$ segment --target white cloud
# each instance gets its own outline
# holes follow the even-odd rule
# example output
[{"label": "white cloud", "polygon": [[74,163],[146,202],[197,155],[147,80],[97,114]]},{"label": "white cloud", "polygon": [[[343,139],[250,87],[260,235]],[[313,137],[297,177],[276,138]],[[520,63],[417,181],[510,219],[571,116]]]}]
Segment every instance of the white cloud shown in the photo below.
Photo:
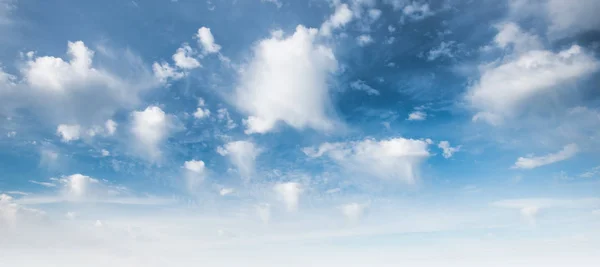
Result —
[{"label": "white cloud", "polygon": [[552,39],[558,39],[596,30],[600,27],[600,19],[595,11],[600,9],[600,3],[595,0],[564,1],[562,0],[513,0],[508,2],[511,13],[521,19],[528,19],[533,18],[539,20],[545,20],[548,26],[547,31],[547,35]]},{"label": "white cloud", "polygon": [[32,180],[31,180],[28,182],[46,187],[56,187],[56,184],[49,182],[43,182]]},{"label": "white cloud", "polygon": [[565,146],[564,146],[562,150],[558,152],[549,154],[544,156],[519,157],[512,168],[523,169],[531,169],[550,164],[565,160],[570,158],[574,156],[579,152],[579,147],[575,144],[570,144]]},{"label": "white cloud", "polygon": [[278,122],[283,122],[297,129],[312,128],[316,130],[333,130],[333,121],[327,114],[331,105],[329,95],[327,82],[329,74],[337,70],[337,62],[330,48],[315,43],[316,30],[306,28],[300,25],[294,34],[286,38],[275,36],[261,41],[255,46],[252,61],[244,68],[240,78],[241,83],[237,86],[235,94],[235,103],[238,108],[250,116],[245,120],[247,134],[258,133],[265,133],[273,130]]},{"label": "white cloud", "polygon": [[64,177],[59,180],[64,186],[67,196],[74,198],[78,198],[87,197],[94,193],[93,188],[95,184],[100,184],[99,180],[95,179],[91,177],[80,174],[75,174],[68,176]]},{"label": "white cloud", "polygon": [[81,129],[80,125],[68,125],[62,124],[57,127],[57,131],[56,131],[59,136],[61,136],[63,142],[68,142],[80,139]]},{"label": "white cloud", "polygon": [[592,177],[600,175],[600,166],[597,166],[593,168],[592,169],[581,174],[578,176],[585,178],[592,178]]},{"label": "white cloud", "polygon": [[371,139],[356,142],[336,143],[323,143],[318,148],[310,147],[304,148],[303,152],[310,157],[316,158],[325,155],[350,172],[354,173],[358,173],[382,179],[400,181],[409,184],[414,184],[418,178],[419,166],[422,161],[430,156],[427,142],[422,140],[399,138],[393,138],[379,141]]},{"label": "white cloud", "polygon": [[8,229],[13,229],[19,226],[23,223],[27,223],[31,219],[38,219],[44,216],[46,214],[43,212],[38,210],[25,207],[15,203],[14,199],[10,196],[5,194],[0,194],[0,230],[3,233],[3,235],[8,233],[2,231],[1,230]]},{"label": "white cloud", "polygon": [[202,47],[205,54],[217,53],[220,51],[221,47],[220,45],[216,44],[210,28],[204,27],[202,27],[198,29],[196,37],[198,38],[199,45]]},{"label": "white cloud", "polygon": [[235,190],[232,188],[223,188],[219,190],[219,193],[221,196],[225,196],[230,194],[234,192]]},{"label": "white cloud", "polygon": [[285,205],[287,210],[291,212],[298,209],[299,200],[300,196],[303,191],[302,187],[299,183],[291,182],[282,183],[276,184],[273,188],[274,190],[283,201]]},{"label": "white cloud", "polygon": [[432,61],[443,56],[445,56],[449,58],[453,58],[454,56],[452,50],[454,46],[454,41],[452,41],[446,42],[444,41],[440,43],[440,46],[432,49],[427,53],[427,59],[428,61]]},{"label": "white cloud", "polygon": [[154,73],[155,77],[162,83],[166,83],[169,79],[173,80],[177,80],[182,78],[186,75],[184,73],[172,67],[167,63],[165,62],[159,63],[155,62],[152,66]]},{"label": "white cloud", "polygon": [[374,42],[373,38],[369,35],[364,34],[359,36],[356,39],[358,45],[363,47],[368,45]]},{"label": "white cloud", "polygon": [[396,31],[396,27],[395,27],[392,25],[388,25],[388,28],[387,28],[390,33],[392,33]]},{"label": "white cloud", "polygon": [[128,51],[121,53],[114,52],[118,57],[107,57],[98,62],[116,66],[112,71],[94,63],[95,52],[90,49],[81,41],[68,42],[67,61],[59,57],[47,56],[37,56],[33,53],[27,53],[21,68],[22,79],[15,82],[16,90],[9,90],[8,95],[2,96],[2,106],[15,109],[26,108],[42,118],[44,122],[53,123],[79,124],[84,127],[100,124],[113,116],[118,110],[130,108],[138,105],[140,93],[157,85],[142,61],[137,57]]},{"label": "white cloud", "polygon": [[218,147],[217,152],[222,156],[227,156],[232,164],[236,167],[240,174],[242,178],[247,179],[251,178],[255,171],[255,161],[258,156],[262,151],[251,142],[249,141],[233,141],[235,142],[230,142],[221,147]]},{"label": "white cloud", "polygon": [[327,36],[331,35],[333,30],[340,28],[344,26],[350,22],[353,18],[353,12],[349,8],[347,4],[338,4],[334,12],[330,17],[330,18],[323,23],[319,31],[321,35]]},{"label": "white cloud", "polygon": [[176,66],[182,69],[187,70],[193,69],[196,68],[201,67],[201,65],[196,58],[192,57],[195,53],[195,52],[188,44],[184,43],[182,47],[178,48],[176,52],[172,57],[173,61],[174,61]]},{"label": "white cloud", "polygon": [[530,33],[523,32],[519,26],[511,22],[496,25],[498,32],[494,39],[496,45],[501,48],[507,48],[510,46],[516,53],[520,53],[525,52],[532,50],[538,50],[543,49],[543,45],[537,36]]},{"label": "white cloud", "polygon": [[[473,118],[474,121],[483,120],[494,125],[500,124],[507,117],[512,117],[520,114],[523,108],[537,97],[549,94],[560,89],[560,86],[591,74],[599,69],[600,63],[592,56],[587,53],[580,46],[574,45],[569,48],[557,53],[545,50],[533,50],[517,54],[501,62],[481,66],[481,75],[478,82],[469,88],[466,98],[478,112]],[[515,42],[510,37],[500,43]]]},{"label": "white cloud", "polygon": [[365,211],[368,206],[367,204],[351,203],[344,205],[340,208],[345,217],[349,220],[353,222],[357,221],[364,215]]},{"label": "white cloud", "polygon": [[379,95],[380,93],[379,91],[373,88],[361,80],[357,80],[350,83],[350,87],[355,90],[362,91],[366,92],[368,95]]},{"label": "white cloud", "polygon": [[232,120],[228,111],[226,108],[221,108],[217,110],[217,117],[219,121],[227,123],[226,124],[226,128],[230,130],[236,128],[237,126],[237,124]]},{"label": "white cloud", "polygon": [[184,162],[184,167],[186,171],[186,177],[188,190],[192,192],[202,183],[207,175],[207,170],[205,164],[202,160],[192,160]]},{"label": "white cloud", "polygon": [[114,121],[110,119],[106,121],[105,124],[106,133],[109,135],[114,135],[114,134],[116,131],[118,124]]},{"label": "white cloud", "polygon": [[161,152],[160,147],[162,143],[167,137],[170,132],[172,126],[171,119],[160,107],[154,106],[148,106],[144,111],[135,111],[131,113],[132,119],[131,133],[135,136],[134,140],[136,143],[137,150],[144,156],[153,161],[158,160],[161,156]]},{"label": "white cloud", "polygon": [[429,4],[425,3],[420,3],[416,1],[413,1],[402,9],[403,14],[410,19],[415,21],[424,19],[425,18],[434,15],[434,14],[430,9]]},{"label": "white cloud", "polygon": [[377,9],[369,9],[368,14],[371,19],[371,20],[375,21],[376,20],[380,17],[382,13],[381,10]]},{"label": "white cloud", "polygon": [[410,113],[407,119],[407,120],[412,121],[421,121],[426,119],[427,118],[427,114],[425,112],[421,111],[412,111],[414,112]]},{"label": "white cloud", "polygon": [[448,158],[452,157],[453,154],[459,151],[460,151],[461,146],[460,145],[456,147],[451,147],[449,142],[447,141],[440,141],[438,145],[439,148],[443,150],[443,156],[444,158]]},{"label": "white cloud", "polygon": [[101,150],[101,154],[104,158],[105,157],[110,155],[110,152],[108,150],[104,149]]}]

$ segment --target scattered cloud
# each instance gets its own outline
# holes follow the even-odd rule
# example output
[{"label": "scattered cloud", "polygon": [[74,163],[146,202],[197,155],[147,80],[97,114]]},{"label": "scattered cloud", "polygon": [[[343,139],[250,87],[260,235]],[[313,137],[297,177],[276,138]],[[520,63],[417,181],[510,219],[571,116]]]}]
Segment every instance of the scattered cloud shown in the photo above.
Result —
[{"label": "scattered cloud", "polygon": [[364,34],[359,36],[358,36],[356,40],[358,45],[363,47],[369,45],[374,42],[373,38],[369,35]]},{"label": "scattered cloud", "polygon": [[448,158],[452,157],[453,154],[459,151],[460,151],[461,146],[453,147],[451,147],[449,142],[447,141],[440,141],[438,145],[439,148],[443,150],[443,156],[444,158]]},{"label": "scattered cloud", "polygon": [[566,160],[574,156],[579,152],[579,147],[575,144],[570,144],[563,147],[561,151],[555,153],[551,153],[544,156],[519,157],[512,168],[519,169],[531,169],[554,163],[561,161]]},{"label": "scattered cloud", "polygon": [[250,179],[253,175],[255,171],[255,162],[257,157],[262,153],[262,149],[258,148],[255,144],[249,141],[235,141],[227,143],[223,146],[217,148],[217,153],[223,156],[227,156],[232,164],[236,167],[240,174],[243,179]]},{"label": "scattered cloud", "polygon": [[165,141],[173,128],[171,119],[159,106],[149,106],[142,111],[135,111],[131,113],[132,121],[131,132],[135,138],[134,139],[136,149],[141,155],[149,160],[154,161],[161,159],[161,145],[163,141]]},{"label": "scattered cloud", "polygon": [[312,158],[317,158],[326,156],[348,171],[355,173],[359,173],[385,180],[393,180],[403,182],[407,184],[413,184],[418,180],[419,166],[421,162],[431,155],[428,150],[428,143],[422,140],[400,138],[394,138],[381,140],[367,139],[362,141],[333,143],[324,143],[317,147],[307,147],[302,150],[306,155]]},{"label": "scattered cloud", "polygon": [[282,200],[286,207],[287,211],[292,212],[298,209],[299,200],[300,196],[303,191],[302,187],[299,183],[291,182],[283,183],[276,184],[273,188],[274,190]]},{"label": "scattered cloud", "polygon": [[172,58],[176,66],[180,68],[185,70],[189,70],[197,68],[201,66],[200,62],[195,58],[192,56],[196,53],[195,52],[187,43],[184,43],[181,47],[177,49],[176,53],[172,56]]},{"label": "scattered cloud", "polygon": [[355,90],[367,92],[366,93],[369,95],[379,95],[380,93],[379,91],[375,89],[370,86],[365,82],[361,80],[357,80],[350,83],[350,87]]},{"label": "scattered cloud", "polygon": [[198,39],[198,43],[200,47],[202,47],[204,53],[207,54],[217,53],[221,50],[221,46],[215,43],[215,40],[210,28],[204,27],[202,27],[198,29],[196,36]]},{"label": "scattered cloud", "polygon": [[412,111],[414,112],[410,113],[407,119],[407,120],[412,121],[421,121],[426,120],[428,114],[423,111],[418,110],[416,111]]},{"label": "scattered cloud", "polygon": [[286,38],[275,36],[261,41],[254,47],[252,59],[241,74],[240,83],[236,89],[234,102],[240,110],[249,115],[245,122],[247,134],[258,133],[266,133],[272,131],[278,122],[283,122],[292,127],[298,129],[310,128],[321,131],[328,131],[333,129],[333,121],[329,113],[330,101],[327,81],[329,75],[337,69],[337,62],[330,48],[316,43],[317,30],[298,26],[294,34]]}]

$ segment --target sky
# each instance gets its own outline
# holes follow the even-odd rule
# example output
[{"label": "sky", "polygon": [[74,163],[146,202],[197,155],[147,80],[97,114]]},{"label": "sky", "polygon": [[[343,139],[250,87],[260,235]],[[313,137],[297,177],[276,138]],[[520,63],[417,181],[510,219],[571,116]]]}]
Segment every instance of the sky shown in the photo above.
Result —
[{"label": "sky", "polygon": [[302,0],[128,0],[80,1],[0,0],[0,252],[0,266],[13,266],[363,266],[594,266],[600,259],[600,29],[600,0]]}]

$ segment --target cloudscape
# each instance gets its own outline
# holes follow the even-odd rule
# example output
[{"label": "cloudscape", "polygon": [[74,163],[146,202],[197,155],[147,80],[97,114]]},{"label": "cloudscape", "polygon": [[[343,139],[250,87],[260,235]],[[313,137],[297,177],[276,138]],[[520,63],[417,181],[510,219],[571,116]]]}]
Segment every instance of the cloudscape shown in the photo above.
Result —
[{"label": "cloudscape", "polygon": [[351,266],[597,266],[600,261],[600,21],[600,0],[102,0],[0,0],[0,266],[255,266],[342,267]]}]

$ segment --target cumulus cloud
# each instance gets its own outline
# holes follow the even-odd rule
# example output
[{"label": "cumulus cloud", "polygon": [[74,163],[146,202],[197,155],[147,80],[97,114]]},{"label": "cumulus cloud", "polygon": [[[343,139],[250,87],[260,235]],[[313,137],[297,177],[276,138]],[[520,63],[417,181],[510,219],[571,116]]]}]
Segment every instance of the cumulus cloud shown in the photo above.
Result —
[{"label": "cumulus cloud", "polygon": [[217,53],[221,50],[221,46],[215,43],[215,40],[210,28],[204,27],[202,27],[198,29],[196,36],[198,39],[198,43],[202,48],[204,53],[207,54]]},{"label": "cumulus cloud", "polygon": [[0,232],[4,234],[1,230],[7,229],[13,229],[19,226],[20,224],[25,223],[32,219],[38,219],[46,215],[43,211],[35,209],[28,208],[18,204],[14,200],[11,196],[4,194],[0,194]]},{"label": "cumulus cloud", "polygon": [[350,22],[353,18],[353,13],[350,9],[347,4],[338,4],[335,9],[334,13],[330,17],[330,18],[323,23],[319,31],[321,35],[330,36],[335,29],[340,28],[344,26]]},{"label": "cumulus cloud", "polygon": [[232,164],[236,167],[240,174],[242,178],[247,179],[251,178],[255,171],[255,163],[256,159],[261,152],[262,154],[262,150],[253,143],[249,141],[236,141],[227,143],[223,146],[217,148],[217,153],[223,156],[227,156]]},{"label": "cumulus cloud", "polygon": [[367,92],[366,93],[369,95],[379,95],[380,93],[379,91],[370,86],[365,82],[361,80],[357,80],[350,83],[350,87],[355,90]]},{"label": "cumulus cloud", "polygon": [[409,19],[415,21],[421,20],[430,16],[435,15],[433,14],[435,13],[430,10],[429,4],[425,3],[421,3],[416,1],[412,1],[412,2],[405,6],[402,10],[403,15]]},{"label": "cumulus cloud", "polygon": [[559,39],[596,30],[600,27],[600,19],[596,14],[595,10],[600,9],[600,2],[593,0],[583,0],[570,2],[561,0],[510,0],[509,5],[512,15],[522,18],[533,18],[545,20],[547,25],[547,35],[553,39]]},{"label": "cumulus cloud", "polygon": [[210,110],[207,108],[203,108],[205,105],[204,100],[201,98],[199,101],[197,110],[193,114],[195,118],[200,119],[206,118],[206,117],[210,116]]},{"label": "cumulus cloud", "polygon": [[173,60],[176,66],[182,69],[187,70],[194,69],[200,67],[201,67],[201,65],[197,59],[192,56],[196,53],[195,52],[188,44],[184,43],[182,47],[178,48],[176,52],[172,57]]},{"label": "cumulus cloud", "polygon": [[579,147],[575,144],[570,144],[563,147],[563,149],[558,152],[549,154],[542,156],[519,157],[512,168],[521,169],[531,169],[565,160],[566,160],[574,156],[579,152]]},{"label": "cumulus cloud", "polygon": [[186,171],[185,176],[187,184],[188,190],[192,192],[203,182],[207,174],[207,170],[205,164],[202,160],[192,160],[184,162],[184,167]]},{"label": "cumulus cloud", "polygon": [[393,138],[382,140],[367,139],[362,141],[333,143],[324,143],[317,147],[308,147],[303,149],[303,152],[310,157],[314,158],[326,156],[347,170],[354,173],[358,172],[365,175],[386,180],[393,180],[403,182],[409,184],[414,184],[418,178],[419,166],[421,162],[431,155],[428,150],[428,142],[421,140],[398,138]]},{"label": "cumulus cloud", "polygon": [[428,115],[424,112],[419,110],[415,111],[414,111],[409,114],[407,120],[412,121],[419,121],[426,120],[427,116]]},{"label": "cumulus cloud", "polygon": [[168,136],[172,129],[172,120],[160,107],[154,106],[148,106],[144,111],[135,111],[131,113],[132,120],[131,133],[135,136],[134,140],[136,144],[136,148],[141,155],[152,161],[160,159],[161,155],[161,144]]},{"label": "cumulus cloud", "polygon": [[[104,58],[101,63],[119,65],[111,70],[103,68],[94,62],[95,52],[87,47],[82,41],[68,42],[67,59],[51,56],[38,56],[33,52],[25,53],[20,70],[21,77],[12,76],[8,81],[12,84],[9,88],[3,86],[1,102],[2,108],[12,111],[27,109],[34,115],[40,117],[45,122],[56,125],[60,124],[79,125],[86,127],[103,123],[118,111],[135,107],[140,101],[139,97],[140,93],[156,86],[156,82],[139,58],[129,52],[112,51],[120,57]],[[6,78],[0,77],[6,83]]]},{"label": "cumulus cloud", "polygon": [[182,78],[186,75],[183,72],[172,67],[166,62],[159,63],[155,62],[152,66],[153,72],[154,70],[154,75],[161,83],[165,83],[169,80],[177,80]]},{"label": "cumulus cloud", "polygon": [[448,158],[452,157],[453,154],[459,151],[460,151],[461,146],[453,147],[451,147],[449,142],[447,141],[440,141],[438,145],[439,148],[443,150],[443,156],[444,158]]},{"label": "cumulus cloud", "polygon": [[365,46],[369,45],[374,42],[373,38],[370,35],[364,34],[359,36],[356,39],[358,45],[361,46]]},{"label": "cumulus cloud", "polygon": [[574,45],[564,50],[556,52],[537,49],[538,45],[536,40],[529,35],[521,32],[515,25],[507,24],[500,28],[499,32],[494,41],[501,47],[511,44],[514,48],[513,53],[500,62],[481,66],[481,74],[479,80],[468,90],[466,98],[478,112],[473,117],[474,121],[482,120],[494,125],[501,124],[505,118],[519,115],[527,104],[532,102],[538,97],[550,94],[561,89],[567,83],[572,82],[596,72],[600,66],[600,63],[580,46]]},{"label": "cumulus cloud", "polygon": [[286,207],[287,211],[292,212],[298,209],[299,200],[300,196],[303,191],[302,187],[299,183],[293,182],[282,183],[276,184],[273,188],[274,190],[284,203]]},{"label": "cumulus cloud", "polygon": [[271,132],[279,121],[298,129],[310,128],[322,131],[332,130],[334,124],[330,115],[330,107],[329,90],[327,82],[329,74],[337,70],[337,62],[330,48],[316,43],[317,29],[308,29],[300,25],[292,36],[287,37],[279,36],[273,36],[257,43],[253,50],[253,58],[241,73],[240,82],[235,91],[235,104],[240,110],[249,115],[245,122],[247,134]]},{"label": "cumulus cloud", "polygon": [[57,134],[61,137],[63,142],[68,142],[72,141],[77,140],[80,138],[81,131],[81,127],[78,125],[68,125],[62,124],[57,127]]}]

